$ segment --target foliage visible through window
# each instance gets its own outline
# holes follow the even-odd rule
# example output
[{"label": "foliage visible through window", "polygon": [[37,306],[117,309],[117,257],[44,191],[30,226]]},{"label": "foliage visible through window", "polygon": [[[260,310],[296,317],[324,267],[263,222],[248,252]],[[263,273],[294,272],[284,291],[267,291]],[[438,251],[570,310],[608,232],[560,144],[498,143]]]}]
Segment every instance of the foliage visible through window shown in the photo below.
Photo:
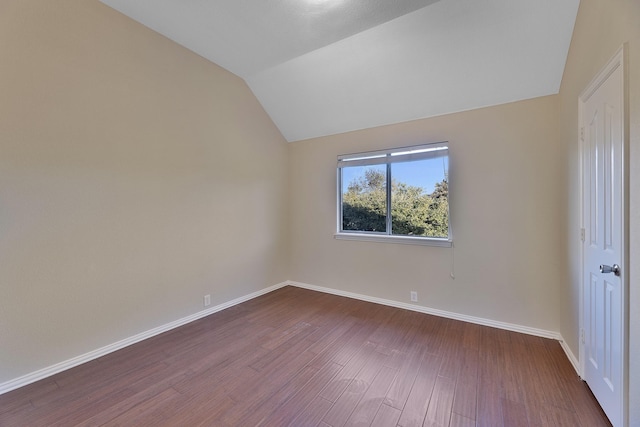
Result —
[{"label": "foliage visible through window", "polygon": [[449,239],[448,168],[448,149],[446,144],[439,143],[386,151],[340,156],[338,160],[340,203],[340,232],[407,236],[442,239]]}]

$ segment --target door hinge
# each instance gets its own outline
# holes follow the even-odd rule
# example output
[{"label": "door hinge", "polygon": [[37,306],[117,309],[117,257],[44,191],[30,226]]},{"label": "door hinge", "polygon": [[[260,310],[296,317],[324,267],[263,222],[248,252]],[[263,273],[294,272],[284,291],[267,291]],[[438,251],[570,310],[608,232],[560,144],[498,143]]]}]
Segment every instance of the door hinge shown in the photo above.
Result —
[{"label": "door hinge", "polygon": [[581,228],[580,233],[580,237],[582,242],[586,241],[585,240],[585,233],[586,233],[584,228]]},{"label": "door hinge", "polygon": [[583,345],[585,342],[585,333],[584,329],[581,329],[580,334],[580,338]]},{"label": "door hinge", "polygon": [[580,130],[580,140],[584,142],[584,127],[581,127]]}]

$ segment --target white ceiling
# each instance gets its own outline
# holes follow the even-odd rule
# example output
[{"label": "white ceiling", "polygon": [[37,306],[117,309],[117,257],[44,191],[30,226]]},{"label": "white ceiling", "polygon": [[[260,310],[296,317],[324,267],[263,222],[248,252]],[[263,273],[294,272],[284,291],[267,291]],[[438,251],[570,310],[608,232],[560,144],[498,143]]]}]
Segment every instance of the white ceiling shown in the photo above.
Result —
[{"label": "white ceiling", "polygon": [[578,7],[578,0],[100,0],[106,4],[223,67],[244,79],[289,142],[476,108],[558,93]]}]

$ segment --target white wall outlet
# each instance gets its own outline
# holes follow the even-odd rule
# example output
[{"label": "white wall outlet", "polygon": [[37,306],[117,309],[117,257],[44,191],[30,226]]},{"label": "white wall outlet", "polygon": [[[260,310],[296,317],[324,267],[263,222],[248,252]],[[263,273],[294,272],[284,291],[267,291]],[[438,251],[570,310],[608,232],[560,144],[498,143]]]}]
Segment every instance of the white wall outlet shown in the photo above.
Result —
[{"label": "white wall outlet", "polygon": [[411,291],[410,294],[410,298],[412,302],[417,302],[418,300],[418,296],[416,291]]},{"label": "white wall outlet", "polygon": [[211,298],[209,294],[208,294],[204,296],[204,306],[206,307],[210,305],[211,303]]}]

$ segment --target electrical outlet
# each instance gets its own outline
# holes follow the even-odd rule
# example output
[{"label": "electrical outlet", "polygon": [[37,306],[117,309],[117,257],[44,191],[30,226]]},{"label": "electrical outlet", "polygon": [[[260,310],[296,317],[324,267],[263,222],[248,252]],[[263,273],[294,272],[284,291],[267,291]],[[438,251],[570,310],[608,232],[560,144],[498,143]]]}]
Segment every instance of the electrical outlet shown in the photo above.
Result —
[{"label": "electrical outlet", "polygon": [[211,303],[211,298],[209,294],[208,294],[204,296],[204,306],[206,307],[210,305]]},{"label": "electrical outlet", "polygon": [[410,294],[410,298],[412,302],[417,302],[418,300],[418,296],[416,291],[411,291]]}]

